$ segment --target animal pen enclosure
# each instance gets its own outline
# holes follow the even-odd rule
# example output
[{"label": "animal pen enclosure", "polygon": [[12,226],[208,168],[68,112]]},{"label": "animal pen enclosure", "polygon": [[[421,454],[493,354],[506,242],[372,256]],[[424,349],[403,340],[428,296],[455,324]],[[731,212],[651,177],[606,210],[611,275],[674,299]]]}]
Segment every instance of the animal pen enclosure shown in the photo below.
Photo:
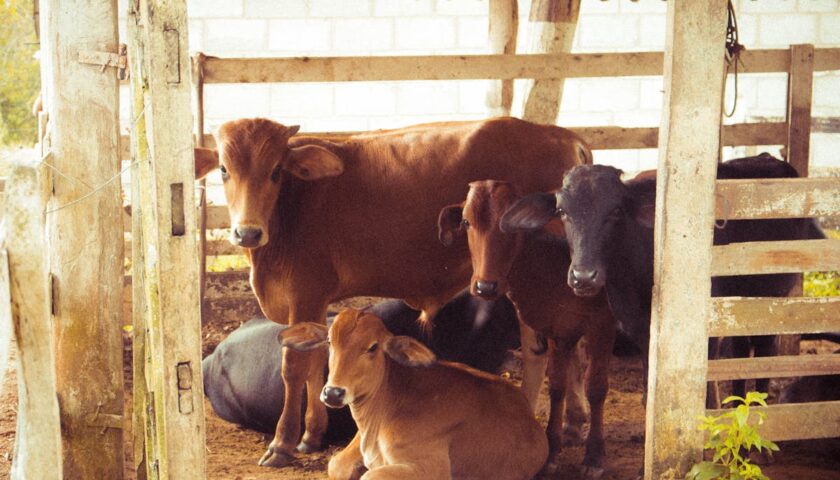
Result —
[{"label": "animal pen enclosure", "polygon": [[[513,55],[510,46],[515,35],[515,2],[490,1],[491,35],[497,55],[288,58],[241,58],[187,57],[185,3],[130,1],[128,59],[133,87],[132,137],[119,138],[116,122],[116,68],[120,60],[115,24],[104,26],[97,39],[73,40],[77,18],[88,5],[80,5],[71,13],[55,1],[41,5],[45,96],[43,155],[62,172],[72,174],[83,156],[103,162],[93,184],[105,184],[117,173],[118,158],[132,158],[132,216],[123,223],[132,234],[132,304],[134,323],[134,457],[138,478],[199,478],[204,476],[203,417],[201,406],[199,300],[203,295],[204,317],[241,315],[244,319],[259,313],[243,272],[206,274],[206,290],[196,257],[236,253],[235,248],[195,232],[198,222],[212,230],[230,225],[223,205],[193,209],[191,114],[197,126],[196,144],[215,145],[203,127],[203,84],[219,83],[348,82],[352,81],[535,78],[557,82],[567,78],[666,75],[666,103],[661,128],[588,127],[575,129],[596,149],[654,148],[660,145],[660,187],[657,217],[657,285],[652,344],[646,453],[646,479],[686,468],[701,457],[702,435],[695,428],[707,380],[840,373],[837,357],[824,355],[706,361],[705,336],[814,333],[840,330],[840,299],[795,297],[782,299],[708,298],[710,276],[840,269],[840,240],[822,240],[709,247],[713,219],[787,218],[835,215],[840,211],[840,182],[835,178],[760,181],[716,180],[711,172],[722,146],[786,144],[788,160],[807,177],[813,71],[840,70],[840,49],[795,45],[788,49],[744,51],[742,73],[788,72],[788,115],[785,122],[720,126],[723,63],[712,60],[722,53],[725,1],[669,2],[668,41],[665,53],[569,54],[569,40],[544,45],[547,53]],[[121,369],[114,357],[122,345],[101,346],[102,335],[118,335],[119,292],[123,242],[119,234],[119,193],[113,184],[97,194],[108,201],[98,207],[112,218],[99,224],[67,207],[91,193],[41,168],[21,166],[7,183],[5,250],[9,257],[9,282],[19,350],[20,383],[39,395],[21,396],[17,478],[59,478],[61,473],[119,478],[121,465],[123,409],[100,398],[121,398],[122,382],[108,384],[109,371]],[[831,437],[840,432],[840,401],[770,407],[761,433],[773,440]],[[69,293],[75,288],[85,296],[103,286],[108,299],[91,318],[106,329],[87,332],[88,357],[68,360],[67,355],[80,353],[60,341],[76,334],[68,317],[85,311]],[[68,264],[62,255],[80,255],[77,244],[87,233],[60,226],[62,221],[103,231],[103,237],[86,247],[115,278],[90,284],[77,271],[53,269]],[[64,465],[59,454],[46,464],[33,446],[59,442],[59,406],[51,403],[53,391],[63,400],[63,389],[87,393],[76,411],[60,400],[62,424],[82,427],[63,430]],[[489,100],[499,112],[510,111],[510,82]],[[560,25],[577,13],[556,11],[547,0],[540,15]],[[77,366],[96,359],[107,363],[92,369],[106,375],[93,382]],[[103,120],[95,135],[80,129],[78,118]],[[47,248],[21,239],[40,238],[44,223],[53,232]],[[91,15],[116,19],[115,5],[107,3]],[[89,51],[100,61],[96,66],[79,61]],[[682,251],[698,252],[693,258],[675,263]],[[56,338],[55,363],[50,357],[49,338]],[[100,442],[99,448],[79,447],[75,443]],[[77,153],[67,146],[78,144],[91,150]],[[74,454],[89,461],[67,462]],[[49,372],[57,364],[55,385]],[[43,252],[51,251],[48,268]]]}]

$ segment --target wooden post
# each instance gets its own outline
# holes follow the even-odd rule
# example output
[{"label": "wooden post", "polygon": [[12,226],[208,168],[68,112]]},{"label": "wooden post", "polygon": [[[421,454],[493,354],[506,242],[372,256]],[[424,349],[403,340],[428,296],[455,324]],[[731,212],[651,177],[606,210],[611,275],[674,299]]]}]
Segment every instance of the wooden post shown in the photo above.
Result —
[{"label": "wooden post", "polygon": [[669,2],[664,68],[665,92],[659,143],[659,160],[656,205],[653,305],[650,344],[646,418],[645,479],[682,478],[692,464],[702,459],[703,433],[697,430],[698,416],[704,414],[707,361],[707,328],[710,314],[711,256],[715,201],[713,192],[720,146],[719,129],[720,125],[726,8],[726,0],[710,0],[705,2]]},{"label": "wooden post", "polygon": [[[201,314],[202,324],[204,320],[204,305],[206,285],[207,236],[207,185],[206,178],[202,178],[199,183],[200,192],[199,201],[199,216],[198,220],[199,240],[199,296],[202,313]],[[192,73],[194,118],[195,132],[195,144],[199,147],[204,147],[204,90],[203,67],[205,55],[199,51],[192,60],[193,73]]]},{"label": "wooden post", "polygon": [[49,162],[60,174],[53,175],[49,187],[52,193],[47,212],[55,332],[56,368],[64,450],[64,473],[69,478],[123,478],[124,463],[122,421],[124,399],[122,323],[123,242],[120,182],[119,92],[116,68],[90,63],[89,57],[107,58],[118,54],[117,1],[93,2],[77,0],[41,0],[41,13],[43,20],[41,48],[43,103],[49,114]]},{"label": "wooden post", "polygon": [[12,319],[9,275],[8,256],[6,250],[2,248],[2,238],[0,238],[0,396],[2,396],[6,370],[8,366],[8,362],[11,352],[11,341],[14,329]]},{"label": "wooden post", "polygon": [[147,460],[149,478],[204,478],[206,474],[200,330],[199,275],[197,266],[196,225],[194,198],[194,164],[190,94],[190,64],[187,45],[186,3],[161,0],[140,0],[131,9],[129,16],[135,24],[142,25],[142,46],[133,38],[131,52],[143,64],[132,94],[143,96],[148,157],[139,156],[140,187],[135,198],[142,211],[148,361],[145,366],[150,393],[147,439]]},{"label": "wooden post", "polygon": [[[797,171],[800,177],[809,177],[809,170],[812,96],[814,64],[814,50],[813,45],[794,45],[790,47],[790,69],[788,77],[787,106],[787,115],[788,127],[786,149],[786,159]],[[798,355],[800,351],[799,344],[801,335],[780,335],[779,355]],[[791,291],[792,296],[802,296],[802,278]]]},{"label": "wooden post", "polygon": [[[141,55],[135,55],[133,49],[129,56],[132,94],[130,134],[131,154],[131,251],[132,279],[131,286],[132,308],[132,371],[133,375],[132,404],[132,468],[138,480],[157,478],[148,474],[149,469],[147,449],[153,444],[146,434],[154,430],[147,412],[150,403],[150,395],[146,367],[148,356],[147,342],[148,336],[146,320],[144,239],[143,234],[143,206],[140,201],[141,180],[140,175],[140,164],[148,161],[148,147],[146,135],[142,81],[144,68]],[[137,14],[127,16],[126,31],[132,48],[143,45],[142,34],[142,27],[136,23]],[[134,12],[138,4],[132,0],[129,5],[129,10]]]},{"label": "wooden post", "polygon": [[52,349],[52,322],[50,308],[50,293],[47,266],[47,248],[44,241],[44,197],[38,172],[34,165],[17,164],[13,169],[6,186],[8,196],[5,208],[5,238],[0,239],[0,256],[9,263],[11,311],[17,345],[18,401],[17,430],[15,440],[15,454],[10,477],[15,480],[42,479],[63,479],[61,428],[58,400],[56,394],[55,360]]},{"label": "wooden post", "polygon": [[[532,39],[530,53],[570,53],[576,29],[580,8],[580,0],[534,0],[531,6],[530,18],[532,30],[530,35]],[[552,124],[556,123],[561,101],[564,82],[563,78],[555,79],[536,79],[529,82],[522,119],[545,124]]]},{"label": "wooden post", "polygon": [[[491,49],[491,53],[502,54],[515,54],[516,48],[518,24],[518,4],[516,0],[489,0],[489,37]],[[497,81],[491,81],[486,101],[489,116],[505,116],[510,115],[513,100],[514,84],[513,80],[501,80]]]}]

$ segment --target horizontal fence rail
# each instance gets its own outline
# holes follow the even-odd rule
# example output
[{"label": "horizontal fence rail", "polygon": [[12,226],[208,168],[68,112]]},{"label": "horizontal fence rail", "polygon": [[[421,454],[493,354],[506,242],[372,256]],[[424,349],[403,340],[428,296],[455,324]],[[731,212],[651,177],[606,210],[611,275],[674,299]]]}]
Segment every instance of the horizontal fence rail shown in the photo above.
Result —
[{"label": "horizontal fence rail", "polygon": [[[750,410],[764,412],[767,416],[765,423],[758,428],[762,437],[774,441],[826,438],[840,437],[840,401],[794,404],[770,405],[766,407],[755,407]],[[718,410],[707,410],[708,415],[718,415],[728,410],[719,408]]]},{"label": "horizontal fence rail", "polygon": [[840,327],[840,297],[795,297],[773,298],[718,297],[712,299],[711,317],[708,330],[708,336],[742,336],[776,334],[821,333],[837,331]]},{"label": "horizontal fence rail", "polygon": [[713,246],[711,271],[713,276],[766,274],[840,270],[840,239],[826,239],[824,240],[771,241],[737,243]]},{"label": "horizontal fence rail", "polygon": [[769,179],[729,180],[718,180],[716,184],[716,218],[730,220],[813,217],[835,215],[840,211],[840,177],[821,178]]},{"label": "horizontal fence rail", "polygon": [[709,360],[708,365],[707,381],[715,381],[762,378],[775,378],[808,376],[840,374],[840,355],[832,354],[822,354],[818,355],[797,355]]},{"label": "horizontal fence rail", "polygon": [[[547,79],[593,77],[656,76],[663,74],[663,52],[632,52],[627,53],[480,55],[332,57],[254,58],[228,58],[206,57],[204,65],[204,83],[262,83],[427,80],[517,79],[524,78]],[[742,65],[738,73],[759,73],[788,72],[790,65],[790,51],[786,49],[745,51],[741,55]],[[840,48],[821,48],[814,51],[814,71],[840,70]]]}]

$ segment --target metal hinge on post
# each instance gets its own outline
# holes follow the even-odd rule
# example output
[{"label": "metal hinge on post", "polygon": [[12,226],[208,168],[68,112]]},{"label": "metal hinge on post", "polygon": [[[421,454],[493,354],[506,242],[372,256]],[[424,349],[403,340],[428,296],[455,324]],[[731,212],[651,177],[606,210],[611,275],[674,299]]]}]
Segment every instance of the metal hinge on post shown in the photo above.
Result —
[{"label": "metal hinge on post", "polygon": [[80,51],[78,54],[78,62],[88,64],[99,65],[102,72],[108,67],[115,67],[118,71],[118,76],[120,80],[124,80],[128,78],[127,44],[119,44],[119,53],[104,52],[98,51]]}]

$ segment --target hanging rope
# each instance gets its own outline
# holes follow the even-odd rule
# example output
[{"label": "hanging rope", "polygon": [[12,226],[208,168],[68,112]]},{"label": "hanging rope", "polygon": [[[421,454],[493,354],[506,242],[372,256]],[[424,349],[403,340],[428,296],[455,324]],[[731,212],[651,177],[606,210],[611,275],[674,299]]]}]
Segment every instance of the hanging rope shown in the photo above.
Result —
[{"label": "hanging rope", "polygon": [[724,111],[725,117],[732,117],[736,111],[738,99],[738,67],[741,62],[740,58],[740,54],[745,48],[738,40],[738,29],[735,11],[732,0],[728,0],[727,15],[727,24],[725,41],[726,55],[726,73],[727,77],[731,66],[734,73],[734,99],[731,111]]}]

